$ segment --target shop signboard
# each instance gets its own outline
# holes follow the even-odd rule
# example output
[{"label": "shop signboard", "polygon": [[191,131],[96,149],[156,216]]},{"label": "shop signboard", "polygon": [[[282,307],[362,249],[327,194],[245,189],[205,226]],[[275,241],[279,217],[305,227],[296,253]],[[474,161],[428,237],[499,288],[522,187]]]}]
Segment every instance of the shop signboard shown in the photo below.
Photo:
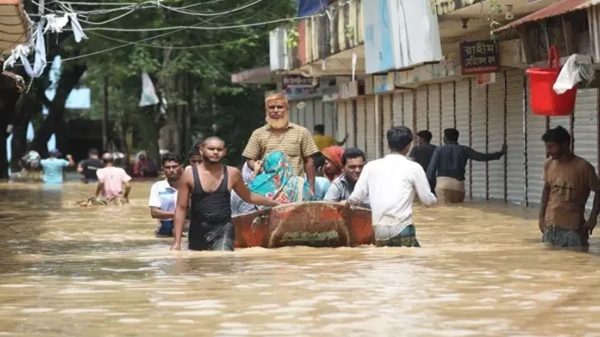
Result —
[{"label": "shop signboard", "polygon": [[305,96],[310,95],[315,93],[315,89],[314,89],[317,85],[317,79],[310,77],[305,77],[301,75],[290,75],[282,77],[282,89],[285,94],[290,98]]},{"label": "shop signboard", "polygon": [[395,87],[395,83],[394,82],[395,78],[394,76],[395,72],[391,72],[385,75],[374,75],[373,79],[374,81],[374,90],[373,88],[374,93],[379,94],[394,91]]},{"label": "shop signboard", "polygon": [[494,72],[498,72],[500,68],[500,62],[498,42],[495,40],[482,40],[478,41],[465,41],[460,44],[460,48],[462,75],[487,73]]},{"label": "shop signboard", "polygon": [[361,96],[365,94],[365,88],[363,80],[354,81],[338,84],[339,92],[339,99],[343,100],[344,99],[349,99]]},{"label": "shop signboard", "polygon": [[332,86],[330,87],[322,88],[322,101],[325,102],[329,102],[338,100],[340,97],[339,92],[339,88],[336,86]]},{"label": "shop signboard", "polygon": [[443,60],[437,14],[430,1],[377,0],[371,0],[363,2],[364,28],[365,34],[364,38],[366,74],[382,73],[390,70],[409,68],[421,64]]}]

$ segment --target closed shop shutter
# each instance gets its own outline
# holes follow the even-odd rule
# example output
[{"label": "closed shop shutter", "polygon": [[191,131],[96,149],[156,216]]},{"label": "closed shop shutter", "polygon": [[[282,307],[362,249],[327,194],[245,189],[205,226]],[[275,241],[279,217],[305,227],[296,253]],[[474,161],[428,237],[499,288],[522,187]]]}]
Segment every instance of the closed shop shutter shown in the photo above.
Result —
[{"label": "closed shop shutter", "polygon": [[375,102],[376,96],[367,96],[366,101],[366,134],[366,147],[365,149],[368,159],[371,160],[377,159],[378,155],[376,152],[376,109]]},{"label": "closed shop shutter", "polygon": [[403,98],[402,103],[403,107],[402,112],[403,110],[403,124],[408,127],[415,133],[414,121],[414,110],[413,95],[414,91],[405,93],[402,94]]},{"label": "closed shop shutter", "polygon": [[392,127],[392,117],[393,119],[392,113],[393,103],[394,97],[392,93],[388,95],[384,95],[383,100],[383,126],[381,129],[381,133],[379,136],[378,142],[380,142],[382,146],[383,154],[387,154],[390,153],[385,137],[387,130]]},{"label": "closed shop shutter", "polygon": [[[499,151],[504,143],[505,105],[505,79],[503,73],[497,73],[495,83],[488,85],[488,152],[492,152]],[[505,196],[505,158],[488,162],[488,184],[489,188],[488,195],[489,199],[504,200]]]},{"label": "closed shop shutter", "polygon": [[414,131],[415,133],[421,130],[428,129],[428,123],[427,118],[428,112],[427,103],[427,97],[428,93],[427,86],[423,86],[416,89],[417,100],[416,113],[416,128]]},{"label": "closed shop shutter", "polygon": [[[470,146],[469,136],[470,132],[470,125],[469,118],[470,110],[469,103],[470,99],[469,94],[469,88],[470,84],[469,80],[456,81],[456,128],[459,132],[459,144]],[[470,167],[468,163],[465,168],[465,188],[467,196],[469,195],[470,187]]]},{"label": "closed shop shutter", "polygon": [[524,75],[521,70],[515,69],[506,72],[507,80],[507,139],[506,141],[508,149],[507,154],[507,199],[514,203],[524,203],[525,199],[525,157],[524,155],[525,141],[523,129],[523,104],[524,94],[523,90],[524,80]]},{"label": "closed shop shutter", "polygon": [[366,98],[356,100],[357,104],[356,113],[357,142],[356,146],[366,152],[366,116],[365,112],[366,106],[365,108]]},{"label": "closed shop shutter", "polygon": [[429,110],[428,108],[429,130],[433,136],[431,140],[432,144],[440,144],[441,113],[440,98],[440,85],[436,84],[428,85],[428,96],[429,104],[428,102]]},{"label": "closed shop shutter", "polygon": [[346,102],[338,102],[337,105],[337,111],[335,115],[337,120],[336,125],[337,123],[337,129],[336,138],[339,140],[345,139],[344,138],[347,133],[346,118]]},{"label": "closed shop shutter", "polygon": [[290,102],[290,109],[289,107],[290,115],[290,121],[293,123],[300,124],[298,120],[299,110],[297,106],[298,104],[295,102]]},{"label": "closed shop shutter", "polygon": [[393,95],[393,109],[392,113],[393,117],[393,126],[401,126],[403,125],[408,127],[412,129],[412,125],[405,125],[404,120],[404,94],[400,93],[397,93]]},{"label": "closed shop shutter", "polygon": [[529,203],[539,204],[541,199],[541,193],[543,186],[543,169],[545,158],[545,147],[540,137],[546,132],[546,117],[534,115],[530,109],[529,100],[528,98],[527,117],[527,190],[527,198]]},{"label": "closed shop shutter", "polygon": [[549,117],[549,127],[552,128],[556,127],[560,125],[566,129],[570,132],[571,128],[571,117],[570,115],[568,116],[561,116]]},{"label": "closed shop shutter", "polygon": [[306,128],[310,129],[308,130],[313,130],[313,128],[316,123],[315,124],[316,119],[315,117],[323,114],[323,102],[319,99],[314,99],[313,102],[313,113],[308,115],[307,116],[307,123]]},{"label": "closed shop shutter", "polygon": [[[598,169],[597,165],[598,161],[598,149],[597,145],[598,141],[598,93],[597,89],[584,89],[578,91],[575,110],[574,121],[574,153],[588,161]],[[588,199],[587,207],[591,209],[593,197]]]},{"label": "closed shop shutter", "polygon": [[300,113],[299,120],[302,126],[306,127],[308,128],[310,123],[311,126],[312,124],[315,106],[313,105],[315,104],[314,100],[306,100],[305,103],[305,107]]},{"label": "closed shop shutter", "polygon": [[[486,152],[486,141],[487,136],[486,129],[486,100],[487,100],[485,87],[479,86],[473,82],[472,85],[472,100],[471,98],[472,105],[471,109],[472,117],[472,131],[472,148],[479,152]],[[485,162],[472,161],[472,189],[473,197],[479,199],[486,197],[486,185],[487,181],[486,166]]]},{"label": "closed shop shutter", "polygon": [[347,141],[346,146],[357,147],[356,136],[357,128],[356,130],[355,120],[354,101],[350,100],[351,101],[346,101],[346,130],[348,137]]},{"label": "closed shop shutter", "polygon": [[442,84],[442,91],[441,100],[442,104],[441,109],[442,109],[441,124],[441,130],[439,138],[439,142],[441,145],[443,137],[441,132],[447,128],[454,128],[454,109],[455,105],[454,96],[454,82],[447,82]]},{"label": "closed shop shutter", "polygon": [[[321,100],[315,100],[315,102],[316,106],[321,107],[315,109],[314,119],[313,123],[315,124],[313,125],[321,124],[325,125],[325,133],[331,135],[330,131],[327,127],[326,119],[325,117],[326,105],[330,103],[326,102],[322,102]],[[309,129],[312,131],[312,128]]]},{"label": "closed shop shutter", "polygon": [[324,124],[325,128],[325,133],[331,135],[337,135],[337,125],[335,117],[336,116],[335,111],[335,107],[334,103],[330,102],[322,102],[323,109],[322,118],[323,118],[322,122],[317,121],[315,124]]}]

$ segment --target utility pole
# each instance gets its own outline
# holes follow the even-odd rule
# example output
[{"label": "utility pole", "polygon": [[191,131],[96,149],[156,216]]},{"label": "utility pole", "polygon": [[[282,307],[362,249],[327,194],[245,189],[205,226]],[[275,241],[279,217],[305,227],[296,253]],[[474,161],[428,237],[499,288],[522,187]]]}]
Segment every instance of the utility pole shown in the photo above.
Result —
[{"label": "utility pole", "polygon": [[108,151],[108,115],[109,111],[108,102],[108,78],[107,74],[104,78],[103,93],[103,108],[102,131],[102,141],[103,151]]}]

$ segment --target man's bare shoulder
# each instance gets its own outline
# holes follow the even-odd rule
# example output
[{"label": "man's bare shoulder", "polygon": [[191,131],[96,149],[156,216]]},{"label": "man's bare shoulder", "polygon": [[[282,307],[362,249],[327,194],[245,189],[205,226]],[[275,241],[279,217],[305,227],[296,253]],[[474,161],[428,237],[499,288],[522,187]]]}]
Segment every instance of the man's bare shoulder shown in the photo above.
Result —
[{"label": "man's bare shoulder", "polygon": [[231,166],[227,166],[227,168],[229,176],[236,177],[241,177],[241,172],[237,167]]},{"label": "man's bare shoulder", "polygon": [[182,182],[191,186],[192,184],[193,186],[193,176],[192,167],[193,166],[189,165],[187,166],[186,166],[182,175],[180,178]]}]

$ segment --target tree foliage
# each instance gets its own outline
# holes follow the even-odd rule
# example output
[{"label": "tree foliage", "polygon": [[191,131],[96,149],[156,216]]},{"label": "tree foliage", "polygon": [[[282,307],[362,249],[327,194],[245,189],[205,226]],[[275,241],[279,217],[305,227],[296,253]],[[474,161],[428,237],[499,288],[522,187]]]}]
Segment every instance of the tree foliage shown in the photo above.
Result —
[{"label": "tree foliage", "polygon": [[[211,134],[215,129],[229,143],[231,160],[235,162],[252,128],[262,123],[262,88],[251,88],[231,84],[230,75],[241,70],[268,64],[268,32],[278,24],[266,24],[232,29],[199,30],[189,29],[153,32],[87,31],[89,39],[78,45],[69,40],[65,45],[65,49],[77,49],[81,56],[121,46],[110,51],[82,58],[88,66],[86,81],[94,94],[90,118],[101,118],[102,104],[101,94],[105,76],[109,77],[109,104],[110,117],[124,129],[133,128],[134,134],[139,134],[136,116],[143,112],[137,106],[141,88],[140,74],[147,71],[154,80],[161,96],[166,98],[170,113],[180,108],[189,110],[191,123],[184,144],[189,145],[192,139]],[[124,18],[98,26],[123,29],[136,28],[158,28],[172,26],[222,27],[262,22],[293,16],[293,1],[266,0],[232,13],[207,17],[194,15],[189,13],[219,13],[233,10],[242,5],[239,0],[224,0],[214,1],[180,0],[168,2],[168,7],[183,8],[185,14],[162,8],[139,8]],[[112,12],[100,15],[91,15],[83,20],[101,22],[116,17],[117,13]],[[72,5],[74,10],[89,10],[89,7]],[[156,115],[155,120],[160,127],[160,116]],[[97,27],[83,22],[84,27]],[[113,8],[99,4],[97,8]],[[178,124],[186,122],[179,119]],[[181,147],[180,152],[188,150]]]}]

